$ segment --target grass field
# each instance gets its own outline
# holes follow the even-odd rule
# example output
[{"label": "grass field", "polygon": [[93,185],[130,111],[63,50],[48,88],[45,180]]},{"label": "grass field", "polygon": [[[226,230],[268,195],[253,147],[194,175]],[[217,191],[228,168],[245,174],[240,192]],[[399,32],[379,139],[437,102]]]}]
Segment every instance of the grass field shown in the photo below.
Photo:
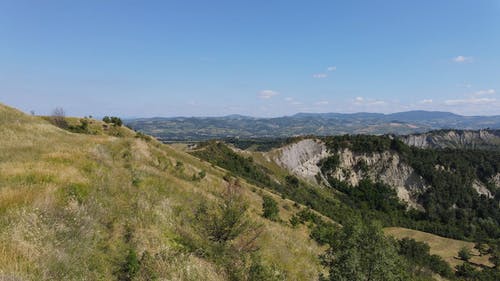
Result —
[{"label": "grass field", "polygon": [[[155,259],[145,259],[144,267],[155,272],[159,280],[227,280],[226,276],[218,264],[187,249],[181,242],[184,236],[195,236],[190,220],[197,204],[201,202],[219,200],[225,184],[222,178],[224,171],[183,152],[181,148],[168,146],[153,140],[149,141],[134,137],[135,133],[123,127],[118,129],[123,132],[115,136],[100,130],[102,125],[100,121],[92,121],[93,134],[76,134],[57,128],[41,117],[30,116],[0,104],[0,277],[24,280],[113,280],[127,258],[130,249],[135,249],[139,258],[149,255]],[[322,269],[317,256],[325,250],[311,240],[307,228],[293,228],[285,221],[298,209],[290,206],[291,202],[272,195],[280,206],[280,215],[285,222],[272,222],[261,217],[263,189],[243,183],[243,195],[250,205],[248,216],[257,225],[263,225],[263,231],[257,242],[263,263],[281,272],[290,280],[315,280]],[[207,173],[205,178],[196,180],[192,176],[203,170]],[[140,273],[135,280],[149,280]],[[78,121],[70,118],[71,123]]]},{"label": "grass field", "polygon": [[397,227],[384,228],[385,233],[398,239],[404,238],[406,237],[415,239],[417,241],[429,243],[431,254],[435,254],[440,256],[454,268],[455,266],[463,263],[458,257],[459,250],[463,247],[469,248],[473,255],[470,261],[475,264],[491,267],[492,265],[489,261],[489,255],[479,256],[478,251],[474,247],[474,243],[446,238],[420,231]]}]

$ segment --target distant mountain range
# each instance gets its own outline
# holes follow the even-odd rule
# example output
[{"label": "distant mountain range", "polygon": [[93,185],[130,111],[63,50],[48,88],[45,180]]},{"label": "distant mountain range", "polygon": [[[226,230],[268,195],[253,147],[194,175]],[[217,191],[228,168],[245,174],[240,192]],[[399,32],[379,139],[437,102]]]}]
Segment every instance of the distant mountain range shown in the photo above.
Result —
[{"label": "distant mountain range", "polygon": [[302,135],[321,135],[362,134],[394,134],[399,135],[417,133],[423,133],[431,130],[446,129],[458,129],[475,130],[488,128],[493,129],[500,129],[500,115],[492,116],[463,116],[448,112],[430,111],[409,111],[390,114],[372,113],[354,113],[350,114],[336,113],[300,113],[290,116],[271,118],[261,118],[238,115],[232,115],[220,117],[178,117],[164,118],[160,117],[131,119],[126,120],[126,124],[134,129],[141,131],[159,138],[165,141],[184,141],[189,140],[194,141],[228,137],[243,138],[263,138],[288,137]]}]

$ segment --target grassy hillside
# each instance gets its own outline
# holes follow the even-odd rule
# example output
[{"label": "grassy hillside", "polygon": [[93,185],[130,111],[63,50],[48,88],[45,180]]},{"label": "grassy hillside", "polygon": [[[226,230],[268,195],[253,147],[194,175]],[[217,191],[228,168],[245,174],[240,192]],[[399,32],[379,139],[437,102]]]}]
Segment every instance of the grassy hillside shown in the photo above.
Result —
[{"label": "grassy hillside", "polygon": [[[121,128],[125,132],[117,137],[104,133],[78,134],[59,129],[40,117],[28,116],[14,109],[0,105],[0,278],[34,280],[228,280],[234,267],[231,261],[219,259],[211,254],[213,244],[200,229],[200,222],[193,218],[197,208],[204,203],[215,204],[221,202],[227,184],[222,178],[226,172],[181,151],[160,143],[136,138],[134,132]],[[251,263],[258,258],[258,266],[251,267],[253,271],[265,269],[276,279],[299,280],[315,280],[321,270],[318,255],[324,250],[309,238],[308,228],[303,227],[293,228],[284,222],[275,222],[262,218],[262,194],[267,193],[259,188],[243,182],[240,191],[249,208],[245,216],[261,233],[255,241],[256,251],[251,253]],[[278,202],[281,217],[285,220],[300,210],[291,202],[270,194]],[[245,240],[244,235],[231,241],[231,250]]]},{"label": "grassy hillside", "polygon": [[479,255],[479,252],[474,247],[474,243],[442,237],[428,233],[410,229],[397,227],[389,227],[384,229],[385,233],[398,239],[405,238],[405,237],[414,239],[418,241],[427,243],[430,247],[431,254],[435,254],[440,256],[453,267],[464,263],[458,257],[458,253],[462,247],[468,248],[473,254],[471,261],[474,264],[490,267],[494,266],[489,262],[490,255]]}]

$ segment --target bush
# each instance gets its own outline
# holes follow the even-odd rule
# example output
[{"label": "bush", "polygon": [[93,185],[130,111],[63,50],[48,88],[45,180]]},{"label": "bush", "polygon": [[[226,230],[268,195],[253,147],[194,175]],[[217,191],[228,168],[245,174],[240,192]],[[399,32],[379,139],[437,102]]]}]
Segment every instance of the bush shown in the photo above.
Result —
[{"label": "bush", "polygon": [[119,273],[118,280],[122,281],[126,281],[133,280],[140,268],[140,266],[136,251],[133,249],[129,249],[129,250],[124,263],[123,263]]},{"label": "bush", "polygon": [[459,258],[464,261],[469,261],[469,260],[471,257],[471,253],[469,249],[465,247],[462,247],[458,253]]},{"label": "bush", "polygon": [[68,124],[65,118],[65,111],[60,107],[58,107],[54,109],[51,116],[51,122],[56,126],[63,129],[67,129],[68,128]]},{"label": "bush", "polygon": [[119,117],[113,117],[115,116],[109,117],[110,116],[106,116],[101,120],[104,122],[108,124],[112,124],[116,126],[122,126],[123,122],[122,121]]},{"label": "bush", "polygon": [[270,196],[269,195],[265,195],[264,197],[263,195],[263,217],[274,221],[279,220],[279,208],[276,201]]},{"label": "bush", "polygon": [[221,203],[210,209],[204,204],[200,205],[196,213],[196,218],[203,229],[204,234],[208,237],[209,240],[219,244],[225,244],[250,229],[250,223],[246,216],[246,212],[248,208],[247,203],[243,200],[240,187],[234,184],[229,184],[223,195],[223,199]]}]

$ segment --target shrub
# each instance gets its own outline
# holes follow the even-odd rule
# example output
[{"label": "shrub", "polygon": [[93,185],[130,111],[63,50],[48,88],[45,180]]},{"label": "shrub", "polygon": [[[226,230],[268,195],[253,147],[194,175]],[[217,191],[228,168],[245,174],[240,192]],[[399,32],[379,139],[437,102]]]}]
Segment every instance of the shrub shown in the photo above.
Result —
[{"label": "shrub", "polygon": [[459,258],[464,261],[469,261],[469,260],[471,257],[471,253],[469,249],[465,247],[462,247],[458,253]]},{"label": "shrub", "polygon": [[133,280],[140,268],[140,266],[136,251],[133,249],[129,249],[129,250],[124,263],[122,265],[119,273],[118,280],[122,281],[126,281]]},{"label": "shrub", "polygon": [[279,219],[279,208],[277,203],[271,196],[267,195],[266,194],[263,198],[263,217],[275,221]]},{"label": "shrub", "polygon": [[65,118],[65,112],[62,107],[58,107],[54,109],[51,116],[51,122],[58,127],[63,129],[67,129],[68,128],[68,124]]}]

